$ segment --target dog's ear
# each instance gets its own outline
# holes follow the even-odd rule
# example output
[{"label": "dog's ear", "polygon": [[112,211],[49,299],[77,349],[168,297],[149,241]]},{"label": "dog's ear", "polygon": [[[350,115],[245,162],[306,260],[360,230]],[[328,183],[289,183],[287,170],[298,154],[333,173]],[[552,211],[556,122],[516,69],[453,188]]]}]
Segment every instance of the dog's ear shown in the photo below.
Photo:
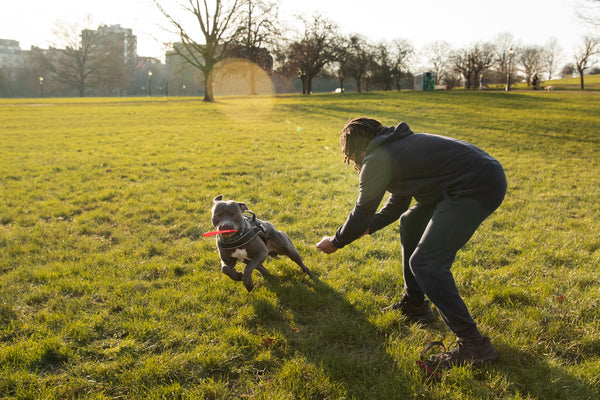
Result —
[{"label": "dog's ear", "polygon": [[247,211],[249,210],[246,204],[242,202],[238,202],[238,204],[240,207],[242,211],[242,212]]},{"label": "dog's ear", "polygon": [[216,196],[213,200],[213,205],[217,202],[222,200],[223,199],[223,195],[220,195]]}]

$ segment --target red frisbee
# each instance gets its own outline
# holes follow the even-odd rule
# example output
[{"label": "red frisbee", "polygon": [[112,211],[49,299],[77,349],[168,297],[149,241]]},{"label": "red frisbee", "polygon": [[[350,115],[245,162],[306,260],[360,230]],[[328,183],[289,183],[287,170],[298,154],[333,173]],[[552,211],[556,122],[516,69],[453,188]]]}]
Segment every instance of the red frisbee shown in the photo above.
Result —
[{"label": "red frisbee", "polygon": [[230,233],[237,232],[237,230],[220,230],[222,231],[218,231],[208,232],[203,234],[204,237],[212,236],[225,233]]}]

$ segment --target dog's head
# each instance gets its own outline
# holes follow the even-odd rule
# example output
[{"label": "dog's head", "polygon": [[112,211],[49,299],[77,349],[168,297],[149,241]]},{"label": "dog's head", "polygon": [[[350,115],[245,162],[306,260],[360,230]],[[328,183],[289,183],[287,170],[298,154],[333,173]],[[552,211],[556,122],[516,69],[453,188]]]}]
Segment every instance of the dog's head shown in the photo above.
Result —
[{"label": "dog's head", "polygon": [[[249,210],[245,203],[236,202],[232,200],[224,201],[222,195],[214,197],[211,210],[212,216],[212,223],[216,230],[235,230],[240,231],[243,227],[243,212]],[[228,237],[235,235],[235,233],[226,233],[221,236]]]}]

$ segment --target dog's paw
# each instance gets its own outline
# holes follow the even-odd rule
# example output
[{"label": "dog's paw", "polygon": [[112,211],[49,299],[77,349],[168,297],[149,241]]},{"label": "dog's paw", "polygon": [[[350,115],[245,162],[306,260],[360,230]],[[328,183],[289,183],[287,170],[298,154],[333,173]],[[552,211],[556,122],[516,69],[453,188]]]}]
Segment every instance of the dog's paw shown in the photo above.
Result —
[{"label": "dog's paw", "polygon": [[251,274],[247,274],[249,275],[243,277],[243,283],[246,289],[250,292],[253,290],[254,286]]}]

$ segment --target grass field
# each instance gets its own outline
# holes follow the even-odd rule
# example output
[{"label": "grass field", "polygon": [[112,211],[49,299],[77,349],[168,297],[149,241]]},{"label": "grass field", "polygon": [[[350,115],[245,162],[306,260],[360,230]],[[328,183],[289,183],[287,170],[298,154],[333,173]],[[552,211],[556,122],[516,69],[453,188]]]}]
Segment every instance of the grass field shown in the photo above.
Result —
[{"label": "grass field", "polygon": [[[52,99],[0,100],[0,398],[16,399],[127,398],[154,399],[599,399],[600,391],[600,93],[475,92],[402,92],[225,99],[213,105],[191,98],[155,99]],[[458,255],[453,270],[459,289],[484,334],[489,335],[501,355],[499,363],[479,369],[456,367],[432,381],[414,364],[424,343],[437,339],[449,344],[455,339],[439,319],[431,327],[414,326],[395,313],[379,314],[379,308],[398,300],[403,292],[398,227],[394,224],[327,257],[313,247],[323,235],[333,234],[355,203],[358,179],[355,172],[342,164],[337,135],[347,118],[362,115],[374,116],[389,126],[405,120],[413,130],[453,136],[481,146],[504,164],[509,184],[506,200]],[[272,277],[253,276],[256,288],[251,294],[221,273],[214,240],[201,237],[211,229],[209,209],[216,194],[246,202],[255,213],[288,233],[319,280],[312,282],[287,258],[267,260]]]},{"label": "grass field", "polygon": [[[580,90],[580,76],[574,73],[570,78],[542,81],[540,85],[540,90],[544,90],[545,86],[552,86],[554,90],[560,91],[565,90]],[[593,75],[584,75],[584,91],[596,91],[600,90],[600,74]],[[510,87],[516,90],[524,90],[522,89],[530,90],[526,83],[522,82],[523,83],[517,83]],[[506,85],[504,84],[495,84],[490,86],[491,89],[497,89],[504,90]]]}]

